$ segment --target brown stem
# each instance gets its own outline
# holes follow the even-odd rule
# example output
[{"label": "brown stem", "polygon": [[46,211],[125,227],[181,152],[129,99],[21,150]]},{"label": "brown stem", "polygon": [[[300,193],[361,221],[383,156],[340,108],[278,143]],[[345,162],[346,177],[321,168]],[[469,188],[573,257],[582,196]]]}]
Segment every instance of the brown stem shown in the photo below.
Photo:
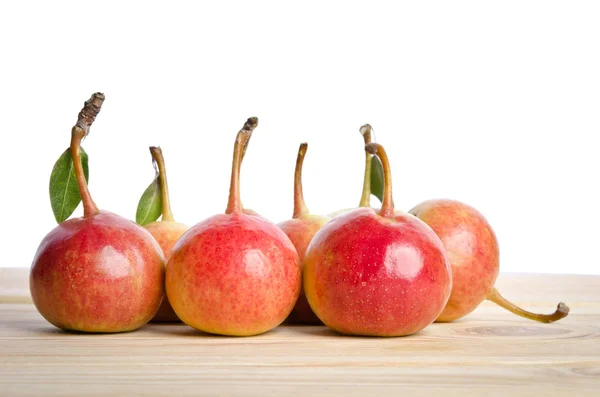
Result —
[{"label": "brown stem", "polygon": [[89,192],[82,165],[81,158],[81,141],[86,135],[86,131],[85,131],[77,125],[72,128],[72,134],[70,147],[72,159],[83,205],[84,209],[84,217],[88,217],[97,214],[99,210],[92,198]]},{"label": "brown stem", "polygon": [[378,156],[382,163],[384,176],[384,195],[382,205],[379,214],[384,217],[393,218],[394,216],[394,206],[392,196],[392,181],[391,170],[388,157],[383,146],[377,143],[366,144],[365,149],[367,152]]},{"label": "brown stem", "polygon": [[249,142],[249,140],[247,140],[243,146],[242,148],[241,159],[240,166],[241,164],[241,163],[244,159],[248,146]]},{"label": "brown stem", "polygon": [[[370,207],[371,187],[371,173],[372,155],[366,151],[365,156],[365,168],[363,182],[363,186],[361,198],[359,205],[361,207]],[[365,145],[371,143],[372,139],[372,128],[368,123],[360,127],[360,132],[363,136]]]},{"label": "brown stem", "polygon": [[90,194],[85,177],[81,160],[81,142],[88,134],[90,128],[96,117],[100,111],[105,98],[104,94],[97,92],[92,95],[89,100],[85,102],[83,107],[79,114],[76,124],[72,129],[71,143],[70,147],[73,164],[84,209],[84,217],[89,217],[99,212],[98,208],[94,202]]},{"label": "brown stem", "polygon": [[515,314],[528,319],[544,323],[551,323],[561,319],[567,316],[570,310],[568,306],[565,303],[561,302],[557,305],[557,308],[553,314],[538,314],[527,311],[519,307],[502,297],[496,288],[493,288],[489,295],[485,298],[497,304],[503,308]]},{"label": "brown stem", "polygon": [[169,192],[167,176],[165,163],[161,148],[152,146],[151,145],[150,150],[153,160],[158,167],[159,179],[161,189],[162,203],[162,221],[174,221],[173,213],[171,209]]},{"label": "brown stem", "polygon": [[[248,147],[249,142],[249,138],[245,143],[242,148],[241,154],[241,158],[239,163],[238,164],[238,172],[241,172],[241,165],[245,157],[246,152]],[[240,206],[242,209],[242,211],[244,207],[240,197]]]},{"label": "brown stem", "polygon": [[78,116],[76,126],[80,128],[85,132],[85,137],[89,133],[89,129],[96,117],[100,111],[105,98],[104,94],[98,92],[93,94],[89,100],[85,102],[83,107]]},{"label": "brown stem", "polygon": [[258,124],[258,119],[255,117],[251,117],[246,122],[237,135],[234,147],[229,198],[225,214],[238,213],[242,213],[243,209],[240,198],[240,171],[244,148],[247,144],[253,131]]},{"label": "brown stem", "polygon": [[302,178],[302,170],[304,158],[307,150],[307,143],[301,143],[299,148],[298,153],[295,170],[294,187],[294,207],[293,218],[299,218],[302,214],[307,214],[310,212],[306,206],[303,195]]}]

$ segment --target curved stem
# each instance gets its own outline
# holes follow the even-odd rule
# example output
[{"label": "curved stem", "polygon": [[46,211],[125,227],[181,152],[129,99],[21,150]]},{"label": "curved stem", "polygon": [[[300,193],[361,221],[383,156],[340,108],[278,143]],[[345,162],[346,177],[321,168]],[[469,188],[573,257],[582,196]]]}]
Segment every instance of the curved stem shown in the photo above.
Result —
[{"label": "curved stem", "polygon": [[544,323],[551,323],[561,319],[567,316],[570,310],[568,306],[565,303],[561,302],[557,305],[557,308],[553,314],[538,314],[527,311],[519,307],[502,297],[496,288],[493,288],[489,295],[485,298],[497,304],[503,308],[515,314],[528,319]]},{"label": "curved stem", "polygon": [[72,129],[72,134],[70,148],[77,181],[84,209],[84,217],[88,217],[97,214],[99,211],[90,194],[85,177],[81,160],[81,152],[80,148],[81,140],[86,136],[86,131],[76,125]]},{"label": "curved stem", "polygon": [[[362,193],[359,205],[361,207],[370,207],[371,185],[371,173],[372,155],[366,151],[365,156],[365,168],[363,182],[363,186]],[[360,127],[360,132],[363,136],[365,145],[371,143],[372,139],[372,128],[368,123]]]},{"label": "curved stem", "polygon": [[72,129],[72,133],[70,147],[73,164],[84,209],[84,217],[91,216],[99,212],[99,210],[90,195],[85,177],[81,160],[81,141],[89,134],[89,130],[96,117],[100,111],[105,98],[104,94],[97,92],[92,95],[89,100],[85,102],[83,107],[78,116],[77,124]]},{"label": "curved stem", "polygon": [[255,117],[251,117],[246,122],[240,131],[238,132],[235,143],[232,163],[232,167],[228,205],[225,212],[226,214],[237,213],[242,213],[243,209],[240,198],[240,174],[241,164],[244,152],[244,148],[247,144],[253,131],[256,127],[258,123],[258,119]]},{"label": "curved stem", "polygon": [[377,143],[366,144],[365,149],[367,152],[378,156],[382,163],[384,176],[384,195],[382,205],[379,214],[384,217],[393,218],[394,216],[394,206],[392,196],[392,181],[391,170],[388,157],[383,146]]},{"label": "curved stem", "polygon": [[294,207],[293,218],[297,218],[304,214],[307,214],[309,211],[305,204],[303,195],[302,178],[302,170],[304,158],[307,150],[307,143],[301,143],[299,148],[298,153],[295,170],[294,187]]},{"label": "curved stem", "polygon": [[173,213],[171,209],[166,168],[161,148],[152,146],[151,145],[150,150],[153,160],[156,164],[158,168],[159,176],[159,180],[161,188],[162,204],[162,221],[174,221]]}]

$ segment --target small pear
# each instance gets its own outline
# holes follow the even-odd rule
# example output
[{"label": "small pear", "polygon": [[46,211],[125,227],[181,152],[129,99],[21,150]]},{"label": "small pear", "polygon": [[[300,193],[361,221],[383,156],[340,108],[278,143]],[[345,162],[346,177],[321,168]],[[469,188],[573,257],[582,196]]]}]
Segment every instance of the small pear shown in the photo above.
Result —
[{"label": "small pear", "polygon": [[[294,186],[294,209],[292,219],[281,222],[278,225],[290,239],[294,245],[300,258],[301,264],[304,260],[306,251],[313,237],[318,231],[324,225],[329,221],[328,217],[318,215],[310,214],[303,197],[302,176],[302,168],[304,159],[307,149],[307,143],[302,143],[299,148],[295,171]],[[301,290],[299,298],[293,310],[288,317],[286,322],[292,324],[320,324],[321,322],[312,311],[306,299],[305,293]]]},{"label": "small pear", "polygon": [[103,94],[97,92],[85,104],[76,125],[72,128],[70,150],[84,212],[82,217],[65,220],[52,230],[42,241],[34,257],[30,273],[30,290],[33,301],[40,314],[50,323],[61,329],[82,332],[105,333],[132,331],[146,324],[156,313],[163,299],[165,288],[164,257],[158,244],[146,229],[131,221],[113,213],[98,209],[92,198],[87,185],[81,159],[81,141],[87,134],[105,98]]},{"label": "small pear", "polygon": [[[189,228],[189,226],[175,221],[172,212],[170,202],[170,197],[165,162],[161,148],[152,146],[150,152],[152,156],[153,162],[158,168],[158,179],[162,204],[162,210],[161,219],[143,226],[152,234],[160,246],[167,261],[175,244],[179,239]],[[177,322],[179,319],[173,310],[166,296],[158,311],[151,321],[156,322]]]},{"label": "small pear", "polygon": [[453,289],[448,303],[436,321],[441,322],[450,322],[465,316],[477,308],[482,301],[487,299],[520,316],[540,322],[548,323],[556,321],[567,316],[569,312],[568,306],[561,302],[553,314],[539,314],[530,312],[518,307],[501,296],[494,285],[499,272],[499,248],[496,236],[491,226],[482,214],[474,208],[459,201],[446,199],[437,199],[423,202],[408,211],[430,226],[443,242],[452,267],[453,279]]}]

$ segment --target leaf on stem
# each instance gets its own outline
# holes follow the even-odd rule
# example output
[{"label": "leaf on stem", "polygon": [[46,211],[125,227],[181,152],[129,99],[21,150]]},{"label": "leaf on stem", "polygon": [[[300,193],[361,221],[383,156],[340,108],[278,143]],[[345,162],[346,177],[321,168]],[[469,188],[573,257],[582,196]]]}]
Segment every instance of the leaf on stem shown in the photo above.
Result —
[{"label": "leaf on stem", "polygon": [[152,182],[144,192],[139,201],[136,213],[136,222],[142,226],[157,220],[160,216],[162,211],[162,193],[158,173]]},{"label": "leaf on stem", "polygon": [[[57,224],[67,220],[82,200],[75,172],[70,149],[66,149],[55,163],[50,177],[49,190],[51,205]],[[88,158],[87,154],[81,147],[81,158],[86,183],[89,179]]]},{"label": "leaf on stem", "polygon": [[384,185],[384,178],[383,167],[380,159],[376,156],[372,156],[371,161],[371,167],[370,182],[371,194],[378,198],[381,203],[383,201]]}]

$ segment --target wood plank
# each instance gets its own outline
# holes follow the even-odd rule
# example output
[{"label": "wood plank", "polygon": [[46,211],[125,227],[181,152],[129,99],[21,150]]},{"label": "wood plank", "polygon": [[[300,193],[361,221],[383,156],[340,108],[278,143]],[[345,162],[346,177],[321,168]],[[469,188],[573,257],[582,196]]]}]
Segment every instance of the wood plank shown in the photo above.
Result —
[{"label": "wood plank", "polygon": [[[352,396],[408,393],[415,396],[428,396],[442,392],[445,396],[514,395],[549,396],[600,396],[600,276],[501,275],[498,285],[505,294],[535,310],[551,310],[559,299],[567,301],[573,310],[570,316],[554,324],[540,324],[521,319],[489,303],[484,304],[468,317],[451,324],[434,324],[417,335],[403,338],[361,338],[340,336],[322,327],[300,327],[282,326],[264,335],[248,338],[217,337],[199,333],[184,325],[150,325],[132,333],[105,335],[63,333],[45,322],[31,304],[0,304],[0,396],[98,396],[121,395],[141,396],[170,395],[184,396],[201,395],[279,396],[334,395]],[[0,286],[6,291],[5,280],[21,284],[27,273],[27,269],[16,271],[21,276],[1,279]]]}]

